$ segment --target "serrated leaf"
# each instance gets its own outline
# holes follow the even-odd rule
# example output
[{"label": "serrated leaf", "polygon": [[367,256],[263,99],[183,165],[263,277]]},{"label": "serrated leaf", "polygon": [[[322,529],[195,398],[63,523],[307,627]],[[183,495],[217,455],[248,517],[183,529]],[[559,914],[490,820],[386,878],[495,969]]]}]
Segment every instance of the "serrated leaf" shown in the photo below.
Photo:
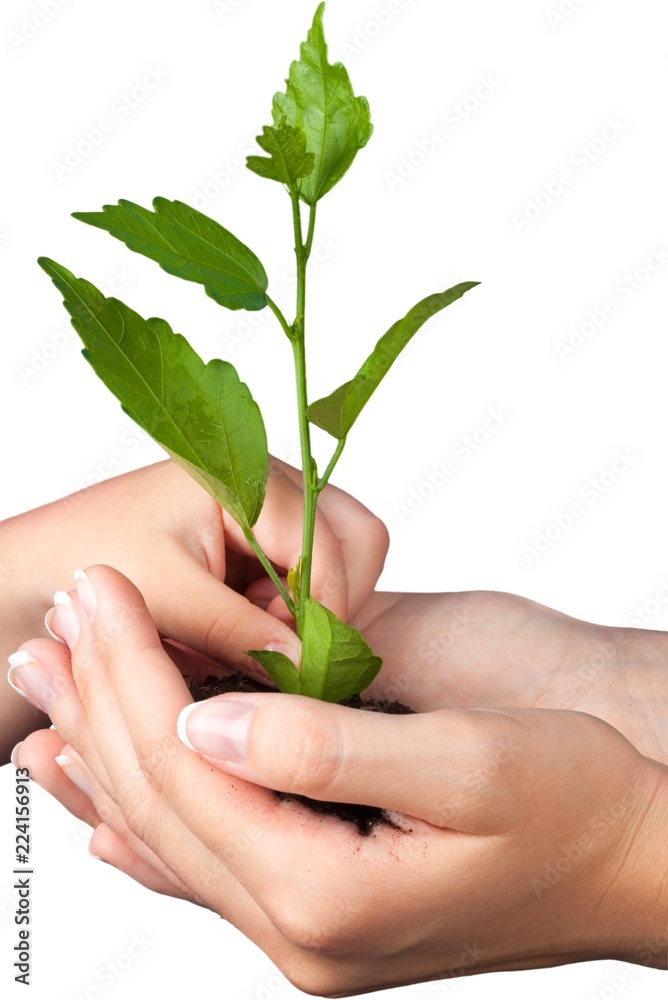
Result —
[{"label": "serrated leaf", "polygon": [[464,282],[445,291],[427,297],[419,302],[401,319],[394,324],[381,338],[354,378],[341,386],[328,396],[312,403],[307,412],[310,421],[338,439],[345,438],[365,405],[400,353],[428,319],[461,297],[480,282]]},{"label": "serrated leaf", "polygon": [[315,161],[314,153],[306,152],[306,136],[302,129],[287,125],[284,117],[279,127],[265,126],[262,135],[257,137],[258,144],[270,157],[251,156],[247,157],[247,168],[263,177],[277,181],[286,185],[293,191],[299,191],[299,181],[313,172]]},{"label": "serrated leaf", "polygon": [[343,623],[330,611],[310,597],[303,605],[301,630],[302,656],[299,677],[300,682],[299,693],[322,700],[336,702],[353,696],[368,686],[381,668],[382,660],[376,656],[357,630]]},{"label": "serrated leaf", "polygon": [[300,694],[300,675],[294,663],[284,654],[277,651],[265,650],[248,650],[247,653],[263,666],[280,691],[287,693]]},{"label": "serrated leaf", "polygon": [[122,404],[123,410],[145,430],[219,502],[243,528],[250,529],[260,515],[268,472],[267,442],[262,416],[248,389],[229,363],[216,359],[205,364],[182,335],[174,333],[167,322],[156,317],[146,320],[119,300],[105,297],[97,288],[46,257],[38,260],[63,296],[74,327],[84,343],[84,357]]},{"label": "serrated leaf", "polygon": [[355,97],[347,71],[341,63],[329,64],[322,22],[325,4],[321,3],[318,7],[306,40],[300,47],[300,59],[291,64],[285,93],[278,92],[273,99],[273,122],[278,127],[285,116],[289,125],[302,129],[306,136],[306,149],[315,155],[314,171],[301,182],[300,198],[312,206],[329,191],[346,173],[359,149],[365,146],[373,132],[368,103],[364,97]]},{"label": "serrated leaf", "polygon": [[73,213],[74,218],[106,231],[126,244],[128,248],[154,260],[168,273],[203,285],[208,295],[220,304],[230,309],[260,310],[267,305],[266,293],[268,280],[264,267],[254,253],[231,233],[214,220],[181,202],[158,197],[153,200],[154,212],[122,198],[117,205],[105,205],[101,212]]}]

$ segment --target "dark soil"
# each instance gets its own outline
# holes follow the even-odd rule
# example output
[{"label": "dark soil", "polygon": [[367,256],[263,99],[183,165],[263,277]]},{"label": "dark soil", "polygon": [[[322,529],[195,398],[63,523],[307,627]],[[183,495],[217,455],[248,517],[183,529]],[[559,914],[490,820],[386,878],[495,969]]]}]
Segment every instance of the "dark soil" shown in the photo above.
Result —
[{"label": "dark soil", "polygon": [[[305,796],[277,791],[275,794],[279,800],[290,800],[300,802],[315,812],[333,815],[353,824],[361,835],[368,836],[377,823],[397,828],[383,809],[372,806],[315,800]],[[195,701],[204,700],[219,694],[230,692],[264,692],[274,690],[238,672],[221,678],[210,675],[202,681],[190,681],[188,686]],[[380,699],[363,699],[357,695],[352,698],[342,700],[340,704],[366,711],[381,712],[392,714],[413,714],[413,710],[399,702]]]}]

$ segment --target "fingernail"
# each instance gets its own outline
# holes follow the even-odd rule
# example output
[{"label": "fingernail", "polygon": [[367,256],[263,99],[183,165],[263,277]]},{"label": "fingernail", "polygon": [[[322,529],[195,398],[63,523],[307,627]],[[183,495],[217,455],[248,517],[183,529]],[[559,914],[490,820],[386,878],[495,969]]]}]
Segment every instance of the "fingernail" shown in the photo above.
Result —
[{"label": "fingernail", "polygon": [[93,858],[97,860],[99,860],[105,863],[107,863],[104,858],[94,853],[91,846],[90,841],[88,847],[88,852],[91,856]]},{"label": "fingernail", "polygon": [[15,745],[11,753],[10,759],[12,765],[16,770],[19,766],[18,754],[21,746],[24,741],[21,741]]},{"label": "fingernail", "polygon": [[177,722],[177,734],[184,744],[190,748],[206,755],[236,762],[245,761],[247,734],[251,718],[256,706],[251,703],[216,698],[203,702],[194,703],[182,709]]},{"label": "fingernail", "polygon": [[63,639],[54,632],[51,627],[51,623],[56,610],[53,606],[46,614],[44,620],[45,626],[50,636],[59,643],[64,645],[66,644]]},{"label": "fingernail", "polygon": [[57,623],[61,634],[70,649],[74,647],[78,639],[80,630],[78,614],[70,596],[66,592],[60,591],[54,595],[54,603],[56,607],[58,620]]},{"label": "fingernail", "polygon": [[86,573],[80,570],[74,570],[74,576],[76,587],[80,602],[90,623],[94,620],[97,608],[97,600],[94,588]]},{"label": "fingernail", "polygon": [[[7,677],[10,686],[21,695],[28,698],[35,706],[45,713],[49,712],[55,699],[55,691],[51,680],[36,659],[26,651],[20,651],[13,654],[8,658],[10,666]],[[16,686],[18,681],[21,687]]]},{"label": "fingernail", "polygon": [[94,791],[94,785],[92,780],[86,769],[80,764],[68,755],[59,755],[54,758],[56,762],[67,776],[77,788],[90,798],[92,798]]},{"label": "fingernail", "polygon": [[290,644],[279,641],[271,643],[264,647],[268,651],[274,651],[279,652],[288,657],[295,665],[299,669],[301,658],[301,641],[295,636],[295,644]]},{"label": "fingernail", "polygon": [[268,687],[278,691],[277,686],[265,669],[255,661],[253,661],[252,667],[249,668],[248,672],[252,679],[254,679]]}]

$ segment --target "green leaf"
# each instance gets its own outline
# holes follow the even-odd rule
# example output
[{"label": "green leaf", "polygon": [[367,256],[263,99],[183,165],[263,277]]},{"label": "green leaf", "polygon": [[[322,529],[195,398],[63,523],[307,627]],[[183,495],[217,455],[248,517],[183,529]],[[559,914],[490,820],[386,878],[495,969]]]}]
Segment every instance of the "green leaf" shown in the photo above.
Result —
[{"label": "green leaf", "polygon": [[299,191],[299,180],[307,176],[313,171],[315,162],[314,154],[306,151],[306,136],[303,130],[285,124],[286,119],[284,116],[278,129],[267,125],[263,129],[263,135],[257,137],[258,144],[269,154],[269,158],[257,156],[248,156],[247,161],[248,168],[259,175],[285,184],[293,191]]},{"label": "green leaf", "polygon": [[302,605],[302,658],[299,674],[300,694],[327,701],[336,702],[353,696],[369,685],[380,669],[383,660],[376,656],[357,630],[341,622],[335,615],[311,597]]},{"label": "green leaf", "polygon": [[173,333],[168,323],[159,318],[145,319],[117,299],[105,297],[96,287],[44,256],[38,261],[62,294],[73,325],[84,343],[84,357],[121,403],[124,411],[166,449],[173,459],[184,468],[220,503],[243,528],[251,529],[262,509],[268,472],[267,442],[260,409],[230,363],[215,359],[205,365],[183,336]]},{"label": "green leaf", "polygon": [[277,651],[263,650],[249,650],[246,652],[263,666],[281,692],[295,694],[300,694],[300,675],[294,663],[284,654]]},{"label": "green leaf", "polygon": [[300,47],[300,59],[291,64],[285,93],[277,93],[274,98],[272,111],[275,125],[279,126],[285,116],[289,125],[302,129],[306,136],[306,149],[314,154],[315,164],[313,172],[302,180],[299,197],[312,206],[329,191],[346,173],[359,149],[365,146],[373,132],[368,103],[364,97],[355,97],[347,71],[341,63],[329,64],[322,23],[325,4],[321,3],[318,7],[306,40]]},{"label": "green leaf", "polygon": [[445,291],[429,296],[418,303],[400,320],[395,323],[381,338],[354,378],[341,386],[328,396],[311,404],[307,412],[310,421],[339,440],[345,438],[365,405],[398,356],[414,335],[428,319],[458,299],[480,282],[464,282]]},{"label": "green leaf", "polygon": [[286,656],[280,652],[265,650],[252,650],[246,651],[264,667],[280,691],[335,702],[350,698],[368,686],[381,668],[382,660],[375,656],[358,631],[342,622],[331,612],[311,597],[302,606],[301,636],[302,640],[302,655],[300,669]]},{"label": "green leaf", "polygon": [[116,206],[106,205],[101,212],[73,213],[74,218],[106,231],[122,241],[131,249],[153,259],[168,273],[204,285],[207,294],[217,302],[230,309],[260,310],[266,306],[268,281],[263,265],[252,251],[218,223],[183,203],[158,197],[153,202],[154,212],[122,198]]}]

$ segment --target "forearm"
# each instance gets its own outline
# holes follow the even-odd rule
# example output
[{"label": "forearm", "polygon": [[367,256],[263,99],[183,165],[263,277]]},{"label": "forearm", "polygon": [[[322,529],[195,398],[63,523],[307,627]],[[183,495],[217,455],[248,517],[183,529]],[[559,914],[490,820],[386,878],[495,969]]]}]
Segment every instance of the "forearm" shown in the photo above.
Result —
[{"label": "forearm", "polygon": [[[26,520],[30,515],[23,515],[0,522],[0,592],[2,596],[0,615],[0,653],[3,663],[7,666],[7,657],[16,650],[18,646],[32,636],[43,633],[43,619],[44,609],[34,595],[39,593],[38,585],[31,585],[31,576],[36,572],[29,554],[36,546],[34,537],[30,546],[21,542],[26,531],[30,531],[31,526]],[[31,706],[29,702],[16,693],[4,679],[0,679],[0,763],[8,763],[12,747],[30,732],[49,724],[48,718]]]}]

